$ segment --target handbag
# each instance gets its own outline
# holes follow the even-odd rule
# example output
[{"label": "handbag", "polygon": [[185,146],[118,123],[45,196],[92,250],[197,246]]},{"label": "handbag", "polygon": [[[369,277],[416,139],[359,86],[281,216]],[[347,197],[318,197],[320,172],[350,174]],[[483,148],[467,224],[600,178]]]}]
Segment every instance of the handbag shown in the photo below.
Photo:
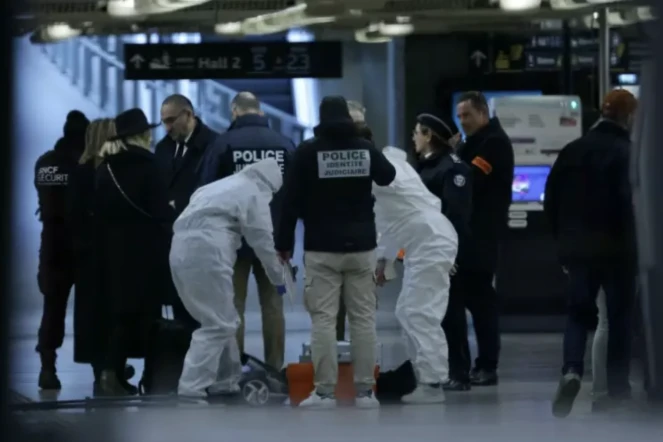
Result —
[{"label": "handbag", "polygon": [[143,215],[149,218],[154,218],[149,213],[133,202],[129,197],[123,190],[115,176],[109,163],[106,163],[106,167],[116,187],[126,201],[136,210]]}]

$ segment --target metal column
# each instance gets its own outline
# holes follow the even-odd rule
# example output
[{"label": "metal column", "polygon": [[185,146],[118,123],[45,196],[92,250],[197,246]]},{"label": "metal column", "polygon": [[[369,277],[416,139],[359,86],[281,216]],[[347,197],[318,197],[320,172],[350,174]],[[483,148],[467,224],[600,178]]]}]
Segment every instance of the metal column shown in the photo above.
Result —
[{"label": "metal column", "polygon": [[598,12],[599,35],[598,39],[599,53],[598,61],[599,79],[599,105],[605,95],[611,90],[610,79],[610,66],[611,50],[610,31],[608,19],[610,9],[606,8]]}]

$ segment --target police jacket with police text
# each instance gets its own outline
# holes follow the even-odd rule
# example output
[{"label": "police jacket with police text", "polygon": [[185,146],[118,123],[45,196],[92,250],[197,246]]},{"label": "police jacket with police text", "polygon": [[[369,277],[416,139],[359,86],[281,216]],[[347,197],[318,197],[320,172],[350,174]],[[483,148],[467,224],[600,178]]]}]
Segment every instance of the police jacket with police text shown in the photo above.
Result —
[{"label": "police jacket with police text", "polygon": [[[236,118],[226,133],[220,135],[218,146],[210,150],[206,155],[200,179],[200,187],[238,172],[247,166],[267,158],[275,159],[284,174],[288,165],[290,157],[295,148],[293,142],[278,132],[271,129],[268,120],[265,116],[257,114],[246,114]],[[270,206],[272,211],[273,225],[277,225],[279,218],[279,208],[281,204],[281,192],[277,192]],[[238,252],[239,256],[246,257],[250,256],[250,249],[243,239],[243,246]]]},{"label": "police jacket with police text", "polygon": [[631,189],[628,173],[630,141],[629,133],[626,129],[611,121],[602,120],[584,136],[568,144],[560,153],[554,164],[546,184],[544,209],[557,242],[561,260],[576,259],[615,258],[635,259],[635,238]]},{"label": "police jacket with police text", "polygon": [[169,204],[174,208],[176,215],[180,214],[188,204],[190,197],[197,188],[200,178],[201,167],[205,152],[220,145],[219,134],[212,130],[197,118],[197,124],[189,139],[185,144],[186,150],[184,156],[179,162],[175,160],[177,144],[169,135],[165,137],[157,143],[155,150],[156,158],[162,169],[168,185],[168,192]]},{"label": "police jacket with police text", "polygon": [[69,199],[68,189],[70,176],[78,166],[78,158],[82,153],[84,145],[82,140],[73,140],[65,138],[60,138],[53,149],[47,152],[37,159],[35,166],[35,177],[34,182],[38,195],[39,207],[38,211],[41,221],[45,223],[54,222],[63,222],[68,219]]},{"label": "police jacket with police text", "polygon": [[295,152],[282,189],[283,199],[281,218],[275,237],[276,250],[291,252],[297,219],[302,218],[304,225],[304,250],[337,253],[346,253],[368,251],[376,248],[376,230],[373,206],[372,186],[373,182],[380,186],[387,186],[393,181],[396,173],[394,167],[372,143],[360,137],[354,124],[348,115],[339,117],[337,121],[323,121],[315,129],[315,137],[302,143]]},{"label": "police jacket with police text", "polygon": [[472,210],[472,169],[456,155],[452,153],[440,152],[434,152],[418,161],[418,171],[423,182],[429,190],[442,201],[442,212],[452,223],[458,235],[459,241],[459,250],[457,260],[461,266],[465,258],[463,244],[467,241],[470,234],[470,221]]},{"label": "police jacket with police text", "polygon": [[237,117],[226,133],[219,135],[218,145],[207,153],[201,169],[199,187],[228,176],[240,170],[246,166],[267,158],[274,158],[279,164],[283,173],[288,161],[288,156],[293,152],[295,147],[292,141],[269,127],[268,119],[264,116],[256,114],[248,114]]}]

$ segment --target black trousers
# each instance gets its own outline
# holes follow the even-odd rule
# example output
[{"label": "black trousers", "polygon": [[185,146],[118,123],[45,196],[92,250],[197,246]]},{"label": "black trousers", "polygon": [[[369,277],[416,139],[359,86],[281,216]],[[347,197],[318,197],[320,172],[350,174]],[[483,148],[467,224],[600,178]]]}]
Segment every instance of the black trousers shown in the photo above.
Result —
[{"label": "black trousers", "polygon": [[582,376],[584,372],[584,359],[588,332],[595,322],[596,314],[595,303],[601,287],[605,292],[609,326],[608,339],[607,372],[608,392],[612,397],[630,393],[629,379],[633,330],[632,322],[634,301],[636,292],[636,271],[632,263],[616,259],[591,262],[572,262],[567,265],[569,281],[567,325],[564,336],[564,363],[562,371],[564,375],[571,370]]},{"label": "black trousers", "polygon": [[71,238],[67,229],[60,224],[45,224],[44,224],[41,236],[41,245],[39,255],[39,266],[37,278],[39,288],[44,297],[43,310],[38,335],[37,351],[41,353],[53,353],[62,346],[65,333],[65,320],[68,300],[75,281],[75,264],[70,242]]},{"label": "black trousers", "polygon": [[457,275],[451,277],[451,284],[447,309],[442,325],[447,340],[448,348],[449,378],[461,382],[469,382],[469,374],[471,366],[471,358],[467,335],[468,329],[467,324],[465,303],[463,297],[462,282]]},{"label": "black trousers", "polygon": [[68,284],[58,284],[43,293],[44,298],[43,309],[38,335],[38,342],[36,350],[41,353],[44,352],[54,352],[62,346],[65,333],[65,322],[68,299],[73,285],[73,280]]},{"label": "black trousers", "polygon": [[[498,296],[493,286],[494,273],[487,270],[464,269],[459,268],[451,287],[455,291],[459,291],[466,307],[472,316],[473,324],[477,341],[478,351],[478,356],[475,361],[475,368],[480,370],[493,371],[498,367],[500,347],[499,314]],[[467,345],[467,334],[465,334],[465,340],[462,344],[463,347]]]}]

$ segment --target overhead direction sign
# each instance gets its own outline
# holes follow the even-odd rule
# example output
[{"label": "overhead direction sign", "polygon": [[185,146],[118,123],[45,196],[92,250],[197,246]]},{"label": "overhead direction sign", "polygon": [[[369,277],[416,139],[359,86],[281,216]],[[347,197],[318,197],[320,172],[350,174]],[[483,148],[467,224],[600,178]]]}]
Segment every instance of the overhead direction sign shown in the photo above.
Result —
[{"label": "overhead direction sign", "polygon": [[320,78],[342,78],[342,44],[338,42],[319,42],[293,43],[277,41],[279,42],[242,42],[220,43],[178,44],[124,44],[125,79],[130,80],[219,79]]}]

